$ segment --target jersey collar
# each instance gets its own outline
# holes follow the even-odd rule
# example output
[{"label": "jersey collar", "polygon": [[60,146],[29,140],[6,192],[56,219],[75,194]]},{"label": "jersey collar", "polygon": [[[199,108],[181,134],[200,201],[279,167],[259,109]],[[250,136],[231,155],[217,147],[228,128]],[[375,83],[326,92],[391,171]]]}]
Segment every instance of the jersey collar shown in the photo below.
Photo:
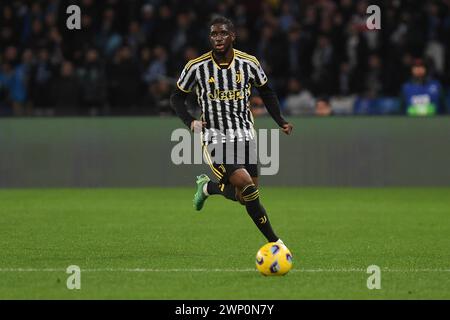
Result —
[{"label": "jersey collar", "polygon": [[213,55],[213,51],[210,51],[211,58],[214,63],[217,67],[217,68],[222,69],[230,69],[234,62],[235,58],[235,51],[233,48],[233,55],[232,59],[227,68],[224,68],[219,65],[215,60]]}]

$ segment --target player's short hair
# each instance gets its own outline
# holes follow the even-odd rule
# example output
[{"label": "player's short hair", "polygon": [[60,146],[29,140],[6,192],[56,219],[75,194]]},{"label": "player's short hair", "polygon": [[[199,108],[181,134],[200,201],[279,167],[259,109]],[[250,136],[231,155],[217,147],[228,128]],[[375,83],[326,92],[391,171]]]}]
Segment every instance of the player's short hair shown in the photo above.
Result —
[{"label": "player's short hair", "polygon": [[235,28],[233,22],[229,19],[223,16],[216,16],[214,17],[213,17],[209,24],[209,28],[210,27],[216,24],[223,24],[227,26],[229,31],[234,32],[235,32]]}]

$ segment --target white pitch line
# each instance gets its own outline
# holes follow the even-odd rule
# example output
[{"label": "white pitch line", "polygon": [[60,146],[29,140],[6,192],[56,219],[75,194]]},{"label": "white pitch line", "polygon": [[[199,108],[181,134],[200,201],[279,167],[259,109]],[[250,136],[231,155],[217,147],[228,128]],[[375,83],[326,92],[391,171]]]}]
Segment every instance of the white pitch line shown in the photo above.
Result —
[{"label": "white pitch line", "polygon": [[[203,268],[181,269],[161,269],[139,268],[85,268],[87,269],[80,268],[81,272],[119,272],[142,273],[154,273],[189,272],[243,272],[257,272],[257,269],[209,269]],[[316,269],[294,269],[289,272],[318,273],[341,273],[362,272],[366,272],[366,269],[358,268],[339,268],[323,269],[320,268]],[[60,268],[0,268],[0,272],[66,272],[66,269]],[[450,272],[450,269],[430,269],[432,268],[424,269],[393,269],[385,268],[380,270],[383,272],[406,273],[435,272],[433,273],[439,273]]]}]

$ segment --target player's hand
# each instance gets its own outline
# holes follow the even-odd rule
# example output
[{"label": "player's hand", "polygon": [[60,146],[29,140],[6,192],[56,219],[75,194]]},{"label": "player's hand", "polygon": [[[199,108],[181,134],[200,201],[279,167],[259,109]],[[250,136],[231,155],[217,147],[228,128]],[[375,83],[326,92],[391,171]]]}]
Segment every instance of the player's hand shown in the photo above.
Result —
[{"label": "player's hand", "polygon": [[191,131],[196,132],[201,132],[203,127],[207,126],[206,125],[206,122],[204,122],[197,120],[193,120],[191,123]]},{"label": "player's hand", "polygon": [[281,129],[285,134],[290,135],[293,129],[293,125],[289,123],[284,124],[281,128]]}]

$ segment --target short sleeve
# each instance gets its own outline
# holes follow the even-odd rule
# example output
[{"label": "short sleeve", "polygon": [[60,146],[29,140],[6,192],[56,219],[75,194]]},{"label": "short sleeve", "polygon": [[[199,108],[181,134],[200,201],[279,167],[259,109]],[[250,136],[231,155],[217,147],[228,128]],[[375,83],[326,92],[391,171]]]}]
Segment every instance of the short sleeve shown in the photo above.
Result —
[{"label": "short sleeve", "polygon": [[255,63],[252,63],[252,68],[254,68],[254,80],[255,86],[260,87],[267,83],[268,79],[260,63],[256,59]]},{"label": "short sleeve", "polygon": [[196,78],[195,79],[196,73],[195,68],[193,67],[188,63],[184,68],[177,82],[177,87],[181,90],[187,93],[192,91],[193,87],[195,86]]}]

